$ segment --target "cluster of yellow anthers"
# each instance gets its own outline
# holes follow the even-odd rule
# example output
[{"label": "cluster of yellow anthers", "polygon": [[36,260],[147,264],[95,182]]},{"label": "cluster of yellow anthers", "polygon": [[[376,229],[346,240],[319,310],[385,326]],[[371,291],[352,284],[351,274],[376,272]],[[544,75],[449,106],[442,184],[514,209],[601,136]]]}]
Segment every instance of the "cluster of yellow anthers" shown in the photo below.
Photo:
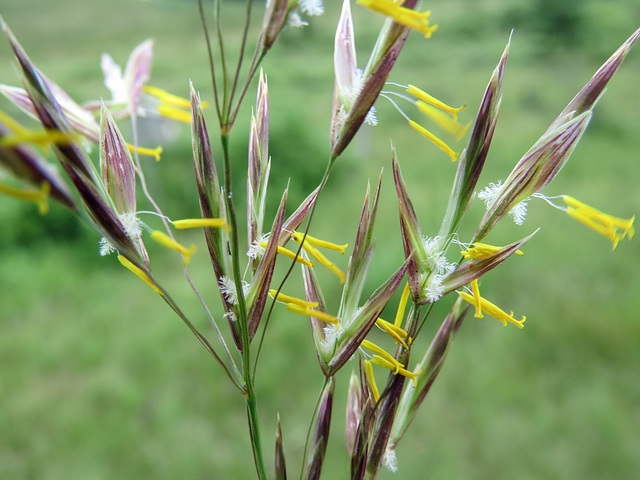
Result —
[{"label": "cluster of yellow anthers", "polygon": [[339,319],[323,311],[313,309],[319,306],[319,302],[308,302],[304,300],[277,292],[277,290],[271,289],[269,292],[270,297],[275,299],[277,301],[285,304],[288,310],[302,315],[316,318],[324,322],[337,325],[339,323]]},{"label": "cluster of yellow anthers", "polygon": [[157,106],[157,111],[161,116],[186,123],[191,123],[191,105],[190,101],[181,97],[177,96],[157,87],[149,86],[144,86],[142,91],[156,98],[160,102]]},{"label": "cluster of yellow anthers", "polygon": [[627,220],[612,216],[604,213],[579,201],[572,197],[568,196],[562,196],[564,202],[569,205],[565,210],[567,214],[584,224],[590,228],[611,240],[613,245],[614,250],[617,246],[619,241],[624,238],[628,234],[630,240],[633,236],[635,232],[633,225],[635,216]]},{"label": "cluster of yellow anthers", "polygon": [[[466,292],[456,292],[466,301],[475,306],[475,318],[483,318],[483,310],[491,316],[503,322],[504,327],[509,322],[513,323],[521,329],[526,318],[524,315],[521,321],[513,319],[513,312],[509,315],[492,303],[480,296],[478,280],[476,279],[471,282],[471,287],[472,295]],[[460,253],[466,259],[485,259],[506,247],[498,247],[481,243],[476,243]],[[516,250],[516,254],[522,256],[525,254],[520,250]]]},{"label": "cluster of yellow anthers", "polygon": [[478,318],[483,318],[483,311],[491,316],[502,322],[506,328],[508,322],[515,324],[520,328],[523,328],[526,318],[524,315],[521,320],[516,320],[513,316],[513,312],[508,314],[494,304],[485,299],[480,296],[478,281],[477,279],[471,282],[471,288],[473,295],[463,291],[456,292],[466,301],[472,305],[474,305],[476,310],[475,317]]},{"label": "cluster of yellow anthers", "polygon": [[38,210],[41,215],[45,215],[49,210],[49,206],[47,200],[51,190],[51,185],[44,180],[41,185],[40,189],[20,188],[16,187],[0,182],[0,192],[20,200],[31,201],[38,205]]},{"label": "cluster of yellow anthers", "polygon": [[[299,244],[301,243],[304,250],[319,263],[333,272],[340,278],[340,283],[344,282],[346,275],[332,262],[325,257],[316,247],[324,248],[340,252],[344,255],[348,244],[340,245],[315,238],[309,235],[304,236],[301,232],[294,231],[290,237]],[[302,257],[294,252],[284,247],[278,246],[277,249],[278,253],[286,256],[310,268],[315,266],[314,262]],[[260,244],[261,247],[265,248],[269,242],[263,240]]]},{"label": "cluster of yellow anthers", "polygon": [[403,7],[404,0],[357,0],[357,3],[369,9],[392,18],[396,22],[416,30],[424,34],[426,38],[430,38],[433,32],[437,29],[437,25],[430,26],[428,19],[430,15],[431,11],[422,12],[418,12],[408,8]]},{"label": "cluster of yellow anthers", "polygon": [[[415,373],[407,370],[404,365],[397,361],[393,356],[377,345],[365,339],[361,344],[361,347],[373,352],[371,359],[365,361],[365,372],[372,390],[375,400],[379,401],[379,394],[373,373],[372,364],[377,365],[392,371],[394,375],[399,374],[412,379],[417,385],[417,377],[421,372],[421,370]],[[407,332],[401,328],[401,325],[410,293],[410,289],[407,282],[403,291],[398,307],[394,323],[387,322],[380,318],[376,319],[376,325],[391,336],[396,342],[406,348],[412,343],[411,337],[409,337]]]},{"label": "cluster of yellow anthers", "polygon": [[[422,113],[428,116],[433,120],[446,132],[459,140],[463,137],[471,123],[463,125],[458,122],[457,113],[463,110],[466,106],[455,108],[449,106],[420,89],[412,85],[408,85],[406,91],[411,95],[418,99],[416,105]],[[448,155],[454,163],[458,159],[459,153],[454,152],[445,142],[424,127],[412,120],[409,120],[409,124],[419,133],[429,140]]]},{"label": "cluster of yellow anthers", "polygon": [[[190,100],[177,96],[157,87],[149,86],[144,86],[142,91],[150,96],[147,98],[153,98],[155,103],[152,108],[160,116],[185,123],[191,123],[191,105]],[[127,143],[127,146],[131,152],[137,152],[142,155],[152,156],[159,162],[163,150],[161,146],[154,148],[137,147]],[[208,102],[202,102],[203,108],[208,106]]]}]

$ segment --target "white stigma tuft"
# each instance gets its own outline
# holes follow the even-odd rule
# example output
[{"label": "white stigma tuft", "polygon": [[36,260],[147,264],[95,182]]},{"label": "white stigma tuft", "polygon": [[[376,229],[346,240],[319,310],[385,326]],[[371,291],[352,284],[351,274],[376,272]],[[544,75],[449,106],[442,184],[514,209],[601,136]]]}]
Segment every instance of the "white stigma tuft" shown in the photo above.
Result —
[{"label": "white stigma tuft", "polygon": [[383,455],[382,463],[387,469],[394,473],[397,472],[397,459],[394,447],[393,445],[387,445],[384,456]]},{"label": "white stigma tuft", "polygon": [[423,290],[423,294],[427,301],[434,302],[441,298],[444,293],[444,287],[443,282],[444,276],[436,274],[431,274],[428,278]]},{"label": "white stigma tuft", "polygon": [[324,14],[324,8],[322,0],[301,0],[300,5],[300,9],[305,13],[311,16],[318,16]]},{"label": "white stigma tuft", "polygon": [[102,237],[99,243],[100,247],[100,248],[99,252],[101,256],[105,256],[110,254],[116,250],[106,237]]},{"label": "white stigma tuft", "polygon": [[502,189],[502,184],[500,180],[497,184],[491,183],[484,189],[478,193],[478,198],[484,201],[487,211],[492,207],[499,195]]}]

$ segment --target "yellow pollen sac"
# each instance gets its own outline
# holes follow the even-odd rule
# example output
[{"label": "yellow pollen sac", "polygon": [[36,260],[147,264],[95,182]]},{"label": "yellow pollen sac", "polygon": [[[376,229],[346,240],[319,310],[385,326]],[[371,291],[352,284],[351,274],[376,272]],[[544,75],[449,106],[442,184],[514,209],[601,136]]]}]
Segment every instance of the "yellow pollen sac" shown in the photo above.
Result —
[{"label": "yellow pollen sac", "polygon": [[4,147],[14,147],[23,144],[33,144],[43,149],[55,144],[64,145],[69,144],[80,139],[79,135],[72,132],[64,132],[56,130],[33,131],[23,126],[18,122],[0,109],[0,121],[8,128],[12,131],[14,135],[6,135],[0,138],[0,145]]},{"label": "yellow pollen sac", "polygon": [[168,105],[161,104],[157,106],[158,112],[161,116],[175,120],[185,123],[191,123],[191,113],[187,111]]},{"label": "yellow pollen sac", "polygon": [[121,255],[118,255],[118,259],[121,264],[126,268],[136,275],[142,280],[158,294],[163,295],[163,291],[151,279],[145,272],[131,262],[125,257]]},{"label": "yellow pollen sac", "polygon": [[375,401],[378,403],[380,396],[375,380],[371,363],[373,363],[369,360],[365,360],[364,365],[365,363],[365,376],[367,380]]},{"label": "yellow pollen sac", "polygon": [[29,189],[23,189],[4,184],[0,182],[0,192],[12,197],[22,200],[31,201],[37,204],[40,215],[45,215],[49,210],[47,199],[50,193],[51,186],[48,182],[43,181],[39,190]]},{"label": "yellow pollen sac", "polygon": [[204,227],[215,228],[222,227],[229,231],[230,227],[227,223],[225,218],[198,218],[194,219],[185,219],[177,220],[172,222],[175,228],[180,229],[199,228]]},{"label": "yellow pollen sac", "polygon": [[0,121],[6,125],[9,129],[18,134],[28,132],[27,128],[23,126],[4,111],[0,110]]},{"label": "yellow pollen sac", "polygon": [[43,148],[52,145],[67,145],[74,142],[79,137],[72,133],[64,132],[57,130],[31,131],[24,129],[14,135],[2,137],[0,140],[0,145],[6,147],[14,147],[23,144],[33,144]]},{"label": "yellow pollen sac", "polygon": [[338,325],[339,319],[322,311],[318,310],[314,310],[309,307],[305,307],[298,305],[294,303],[287,303],[286,308],[290,311],[306,316],[314,317],[324,322]]},{"label": "yellow pollen sac", "polygon": [[431,12],[417,12],[411,9],[407,8],[401,6],[402,1],[386,0],[357,0],[358,3],[374,11],[393,18],[396,22],[422,32],[428,39],[437,28],[437,25],[429,26],[428,18]]},{"label": "yellow pollen sac", "polygon": [[[290,258],[295,260],[297,262],[310,268],[314,267],[314,263],[300,256],[300,255],[296,256],[296,253],[281,246],[277,246],[277,252]],[[266,248],[268,244],[267,240],[260,243],[260,247]]]},{"label": "yellow pollen sac", "polygon": [[[469,248],[461,252],[462,256],[466,259],[484,259],[489,257],[497,253],[506,247],[498,247],[486,244],[480,243],[475,243]],[[514,253],[522,257],[525,254],[520,250],[518,250]]]},{"label": "yellow pollen sac", "polygon": [[163,89],[157,87],[149,86],[143,86],[143,92],[148,93],[153,96],[157,98],[162,102],[169,105],[186,109],[191,109],[191,104],[189,100],[170,93]]},{"label": "yellow pollen sac", "polygon": [[[524,315],[521,320],[515,320],[513,317],[513,312],[508,314],[498,307],[484,298],[480,298],[481,304],[481,310],[500,321],[506,326],[508,321],[518,326],[519,328],[523,328],[526,318]],[[475,297],[465,292],[458,291],[458,293],[464,300],[473,305],[476,305]]]},{"label": "yellow pollen sac", "polygon": [[277,290],[273,289],[269,289],[269,296],[279,302],[287,304],[294,304],[304,308],[310,308],[319,306],[318,302],[308,302],[304,300],[281,293],[278,293],[276,297]]},{"label": "yellow pollen sac", "polygon": [[[160,88],[149,86],[144,86],[143,91],[153,96],[161,102],[157,107],[158,113],[162,116],[186,123],[191,123],[191,104],[189,100],[172,94]],[[208,106],[207,102],[203,103],[203,107]]]},{"label": "yellow pollen sac", "polygon": [[[305,242],[315,246],[337,251],[344,255],[345,254],[345,250],[348,246],[348,244],[343,245],[339,245],[334,243],[318,239],[307,234],[305,238]],[[294,231],[291,237],[298,243],[300,243],[304,235],[300,232]]]},{"label": "yellow pollen sac", "polygon": [[481,298],[479,290],[479,284],[477,279],[474,279],[471,283],[471,287],[474,297],[474,304],[476,312],[474,316],[477,318],[483,318],[481,306]]},{"label": "yellow pollen sac", "polygon": [[409,283],[407,282],[404,287],[403,291],[394,322],[394,326],[398,327],[401,325],[410,293]]},{"label": "yellow pollen sac", "polygon": [[570,206],[566,209],[566,213],[598,233],[612,241],[614,251],[617,246],[619,241],[627,236],[631,239],[635,232],[633,225],[635,216],[627,220],[609,215],[581,202],[570,196],[562,196],[563,200]]},{"label": "yellow pollen sac", "polygon": [[391,355],[380,347],[371,342],[367,340],[362,340],[361,347],[365,348],[373,352],[383,358],[395,367],[389,369],[394,370],[394,374],[398,373],[400,369],[405,366],[400,363]]},{"label": "yellow pollen sac", "polygon": [[405,349],[409,347],[405,341],[408,335],[406,331],[380,318],[376,319],[376,325],[381,329],[391,336],[398,344],[402,344]]},{"label": "yellow pollen sac", "polygon": [[127,142],[127,147],[131,153],[137,152],[141,155],[149,156],[153,156],[158,163],[161,159],[161,155],[164,149],[160,146],[154,148],[136,147],[128,143]]},{"label": "yellow pollen sac", "polygon": [[451,159],[454,163],[458,158],[459,154],[455,152],[444,142],[425,128],[415,122],[410,120],[409,123],[415,130],[433,143],[439,148],[447,154]]},{"label": "yellow pollen sac", "polygon": [[456,139],[456,141],[460,141],[463,137],[470,126],[471,122],[464,125],[460,123],[456,120],[452,120],[447,114],[426,103],[421,101],[417,101],[416,104],[420,111],[436,122],[443,130]]},{"label": "yellow pollen sac", "polygon": [[[308,254],[314,258],[322,265],[330,270],[337,275],[340,279],[341,284],[346,280],[346,276],[334,263],[329,260],[317,249],[309,243],[305,240],[302,246]],[[301,233],[293,232],[292,237],[296,242],[300,243],[303,237]]]},{"label": "yellow pollen sac", "polygon": [[430,95],[424,91],[412,85],[408,85],[406,89],[408,93],[425,103],[416,103],[420,109],[420,105],[428,104],[441,110],[443,110],[450,114],[454,120],[457,120],[457,113],[465,109],[466,105],[461,106],[463,107],[455,108],[450,106]]},{"label": "yellow pollen sac", "polygon": [[175,250],[182,254],[184,257],[183,261],[183,265],[187,265],[189,263],[190,257],[196,251],[196,247],[197,246],[193,245],[188,249],[174,240],[166,234],[160,231],[152,231],[151,237],[152,239],[168,248]]},{"label": "yellow pollen sac", "polygon": [[[378,365],[393,371],[395,367],[395,365],[389,362],[384,358],[374,354],[371,363]],[[412,379],[416,387],[417,385],[417,377],[422,371],[421,369],[416,373],[408,371],[404,367],[397,370],[399,371],[394,371],[393,374],[398,374]]]}]

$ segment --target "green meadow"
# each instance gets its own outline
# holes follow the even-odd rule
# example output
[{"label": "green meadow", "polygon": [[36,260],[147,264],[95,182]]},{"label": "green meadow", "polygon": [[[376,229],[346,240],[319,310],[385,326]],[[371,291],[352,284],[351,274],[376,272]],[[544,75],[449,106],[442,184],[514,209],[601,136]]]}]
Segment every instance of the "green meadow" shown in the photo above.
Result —
[{"label": "green meadow", "polygon": [[[243,402],[222,371],[165,303],[112,257],[98,256],[99,236],[57,204],[42,218],[34,205],[0,195],[0,479],[255,479]],[[503,328],[496,319],[468,317],[455,340],[444,368],[398,450],[398,473],[381,472],[382,479],[633,479],[640,470],[640,250],[638,237],[612,251],[610,242],[544,202],[533,199],[525,225],[516,226],[506,217],[485,241],[500,246],[540,230],[526,246],[524,256],[512,258],[483,278],[482,296],[526,319],[525,329]],[[640,5],[633,0],[615,2],[528,0],[524,2],[455,0],[425,2],[439,28],[429,41],[413,32],[389,80],[414,85],[453,105],[468,104],[461,120],[472,122],[491,74],[514,28],[498,126],[479,188],[503,178],[611,53],[639,27]],[[187,97],[189,79],[208,102],[212,97],[205,46],[194,1],[0,0],[0,13],[39,68],[80,102],[109,97],[100,68],[100,54],[107,52],[123,66],[131,49],[147,38],[155,38],[152,84]],[[340,243],[353,243],[367,183],[383,175],[374,260],[367,284],[369,294],[388,277],[403,260],[390,150],[394,145],[425,235],[437,234],[456,167],[447,156],[414,132],[390,103],[381,98],[377,104],[379,126],[364,128],[339,161],[320,200],[310,234]],[[289,212],[319,183],[329,154],[329,126],[333,93],[333,41],[341,2],[325,0],[326,13],[301,30],[286,30],[264,63],[270,95],[272,177],[269,219],[289,182]],[[548,196],[569,194],[607,213],[625,218],[640,213],[640,47],[636,44],[596,107],[590,127],[559,177],[543,190]],[[307,320],[277,308],[268,328],[256,376],[265,455],[272,470],[276,414],[280,413],[290,479],[298,475],[308,424],[322,381]],[[188,125],[171,125],[161,163],[146,158],[149,186],[166,214],[174,220],[199,215]],[[182,273],[178,254],[147,242],[157,276],[203,333],[214,335]],[[344,442],[344,404],[352,361],[338,376],[332,434],[322,479],[348,479],[348,457]],[[249,117],[255,93],[251,91],[232,135],[235,196],[243,212]],[[219,319],[217,288],[203,239],[196,231],[179,237],[199,248],[188,269]],[[383,18],[353,4],[360,67],[364,67]],[[245,2],[229,1],[223,5],[226,46],[234,59]],[[0,82],[17,86],[18,80],[7,42],[0,38]],[[454,300],[446,297],[434,310],[419,342],[426,344]],[[460,240],[469,240],[485,208],[476,200],[462,226]],[[334,275],[319,273],[328,304],[337,306],[341,289]],[[151,124],[144,135],[155,143],[164,124]],[[260,28],[263,2],[256,2],[253,30]],[[208,109],[209,131],[215,134],[215,113]],[[290,281],[292,293],[301,294],[298,276]],[[417,120],[419,114],[407,103],[403,108]],[[0,108],[14,113],[8,101],[1,99]],[[384,317],[394,317],[395,298]],[[344,269],[349,258],[335,260]]]}]

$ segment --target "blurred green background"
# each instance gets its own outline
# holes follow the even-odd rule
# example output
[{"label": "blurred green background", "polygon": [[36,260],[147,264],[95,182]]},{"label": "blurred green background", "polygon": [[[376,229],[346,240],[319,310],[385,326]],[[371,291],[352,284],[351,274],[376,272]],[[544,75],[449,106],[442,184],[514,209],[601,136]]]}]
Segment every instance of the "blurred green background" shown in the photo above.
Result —
[{"label": "blurred green background", "polygon": [[[55,204],[47,216],[39,217],[35,206],[2,196],[0,208],[0,478],[25,479],[254,478],[242,401],[206,352],[159,298],[112,258],[98,257],[98,236]],[[608,241],[540,201],[531,201],[527,222],[519,228],[505,220],[486,240],[501,245],[542,228],[521,257],[512,259],[485,277],[482,292],[495,303],[529,318],[525,329],[501,328],[497,320],[469,318],[459,333],[443,371],[398,450],[399,472],[381,472],[386,479],[574,479],[633,478],[640,469],[640,318],[640,247],[625,240],[613,254]],[[502,111],[481,186],[502,179],[606,58],[639,26],[640,6],[637,1],[451,1],[426,2],[440,28],[429,41],[413,33],[389,80],[415,84],[453,105],[468,103],[462,119],[470,122],[512,28],[516,28],[504,83]],[[122,65],[132,48],[148,37],[156,39],[152,84],[186,96],[190,78],[205,100],[211,100],[205,49],[194,1],[0,0],[0,12],[38,67],[79,101],[110,96],[101,81],[100,54],[107,51]],[[387,278],[402,259],[396,204],[390,169],[390,139],[395,146],[425,234],[437,233],[455,168],[447,157],[412,131],[388,102],[377,102],[379,127],[366,127],[341,159],[320,202],[312,235],[352,244],[366,184],[385,168],[377,234],[377,252],[368,283],[369,292]],[[328,128],[333,90],[332,49],[340,2],[327,2],[325,14],[303,30],[286,30],[264,64],[270,88],[272,177],[270,213],[289,179],[291,209],[319,182],[328,154]],[[561,175],[545,191],[548,195],[569,194],[612,214],[627,217],[639,212],[640,53],[636,47],[611,83],[584,138]],[[291,478],[299,471],[306,428],[322,381],[306,320],[278,311],[267,333],[257,381],[265,451],[270,463],[276,412],[280,412]],[[147,174],[154,194],[170,218],[197,215],[188,126],[179,127],[159,164],[149,160]],[[198,326],[211,333],[181,273],[177,255],[148,244],[157,275]],[[348,478],[343,435],[348,366],[339,377],[325,479]],[[251,93],[233,137],[236,197],[242,204]],[[204,245],[197,233],[180,236],[201,248],[189,267],[205,298],[214,304],[217,295]],[[360,63],[364,67],[382,18],[353,5]],[[242,18],[242,2],[225,2],[227,46],[233,46]],[[17,84],[8,46],[0,40],[0,83]],[[321,276],[329,303],[336,306],[340,289],[331,275]],[[484,209],[477,203],[462,228],[462,240],[473,231]],[[436,307],[423,343],[449,308],[451,298]],[[253,25],[257,28],[262,18],[259,4]]]}]

